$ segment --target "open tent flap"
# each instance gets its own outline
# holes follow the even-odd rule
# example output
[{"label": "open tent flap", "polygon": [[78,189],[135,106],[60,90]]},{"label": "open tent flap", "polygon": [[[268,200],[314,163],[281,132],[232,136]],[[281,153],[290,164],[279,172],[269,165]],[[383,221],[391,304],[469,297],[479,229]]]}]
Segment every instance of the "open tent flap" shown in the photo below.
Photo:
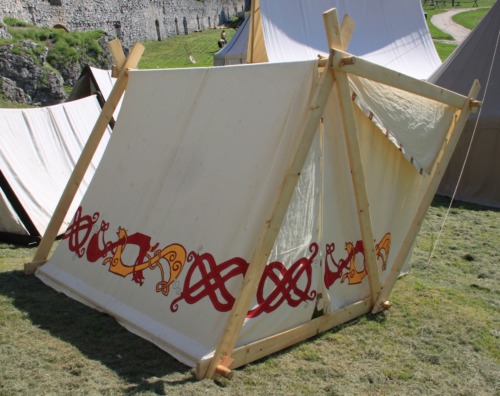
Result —
[{"label": "open tent flap", "polygon": [[381,130],[397,147],[414,166],[421,172],[430,173],[447,132],[447,126],[451,124],[455,111],[453,107],[408,92],[355,76],[351,76],[350,79],[354,101],[359,107]]},{"label": "open tent flap", "polygon": [[318,58],[318,54],[328,55],[328,47],[323,28],[322,13],[336,7],[340,21],[347,13],[357,24],[348,49],[349,53],[359,56],[372,62],[420,79],[425,79],[431,75],[441,63],[428,29],[421,6],[420,0],[360,0],[356,1],[346,0],[311,0],[306,2],[299,0],[260,0],[257,7],[259,11],[257,15],[263,20],[259,29],[254,30],[257,39],[262,34],[264,39],[249,43],[249,47],[255,52],[256,61],[264,61],[264,52],[270,62],[278,62]]},{"label": "open tent flap", "polygon": [[[2,132],[0,136],[0,169],[17,198],[40,234],[43,234],[76,162],[101,110],[95,95],[87,98],[49,107],[28,109],[0,109]],[[92,168],[83,183],[75,204],[79,202],[101,157],[110,134],[109,129],[94,160]],[[70,214],[60,231],[64,232],[71,219]]]},{"label": "open tent flap", "polygon": [[[99,167],[67,231],[52,258],[35,272],[38,277],[56,289],[114,316],[127,328],[154,343],[190,367],[212,356],[239,291],[263,227],[279,194],[283,179],[294,156],[310,112],[310,105],[318,80],[317,61],[303,61],[277,64],[244,65],[239,67],[131,71],[123,105],[124,109]],[[316,309],[331,312],[368,297],[370,293],[338,98],[334,89],[328,99],[322,125],[316,134],[242,330],[236,345],[244,345],[309,321]],[[381,282],[387,276],[417,209],[429,179],[408,162],[398,149],[359,108],[354,107],[369,199]],[[242,88],[220,94],[221,83]]]}]

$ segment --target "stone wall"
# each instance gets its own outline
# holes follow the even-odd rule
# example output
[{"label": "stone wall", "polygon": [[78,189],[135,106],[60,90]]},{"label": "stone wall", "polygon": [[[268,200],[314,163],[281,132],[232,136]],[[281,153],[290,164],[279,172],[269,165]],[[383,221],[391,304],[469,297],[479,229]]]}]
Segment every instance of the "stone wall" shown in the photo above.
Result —
[{"label": "stone wall", "polygon": [[116,37],[120,39],[125,47],[129,47],[137,41],[142,42],[148,40],[161,40],[172,35],[191,33],[195,31],[203,30],[227,23],[232,17],[240,15],[244,10],[249,8],[249,0],[82,0],[78,1],[70,0],[0,0],[0,17],[13,17],[35,25],[53,27],[59,25],[71,31],[102,30],[106,31],[110,37]]}]

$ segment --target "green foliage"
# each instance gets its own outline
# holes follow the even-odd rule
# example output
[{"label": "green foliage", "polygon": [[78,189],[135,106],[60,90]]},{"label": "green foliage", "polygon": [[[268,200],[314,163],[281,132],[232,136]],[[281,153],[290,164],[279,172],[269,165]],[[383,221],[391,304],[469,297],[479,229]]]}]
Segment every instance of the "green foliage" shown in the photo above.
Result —
[{"label": "green foliage", "polygon": [[3,18],[4,23],[8,25],[8,26],[17,27],[24,27],[33,26],[33,25],[17,19],[9,17],[4,17],[6,18]]},{"label": "green foliage", "polygon": [[64,30],[52,28],[40,28],[25,24],[19,29],[20,24],[15,20],[7,18],[5,20],[9,27],[9,31],[12,36],[12,40],[5,40],[2,42],[11,42],[15,45],[14,53],[22,54],[22,51],[18,49],[20,41],[27,40],[32,41],[39,45],[32,50],[32,58],[37,62],[38,57],[48,48],[47,60],[53,67],[57,69],[64,66],[70,62],[77,62],[84,59],[101,57],[105,52],[99,42],[104,32],[99,30],[86,32],[65,32]]},{"label": "green foliage", "polygon": [[[33,106],[21,103],[13,102],[6,99],[2,92],[0,92],[0,109],[5,108],[26,108],[35,107]],[[0,89],[1,87],[1,82],[2,80],[0,78]]]},{"label": "green foliage", "polygon": [[80,52],[77,46],[71,45],[71,40],[58,40],[50,49],[47,57],[47,61],[52,64],[59,65],[63,65],[69,62],[76,62],[80,56]]},{"label": "green foliage", "polygon": [[45,43],[51,40],[56,40],[60,33],[61,32],[55,29],[44,28],[32,27],[33,28],[12,29],[14,28],[8,29],[12,36],[12,40],[15,42],[23,40],[29,40],[33,41],[37,43]]}]

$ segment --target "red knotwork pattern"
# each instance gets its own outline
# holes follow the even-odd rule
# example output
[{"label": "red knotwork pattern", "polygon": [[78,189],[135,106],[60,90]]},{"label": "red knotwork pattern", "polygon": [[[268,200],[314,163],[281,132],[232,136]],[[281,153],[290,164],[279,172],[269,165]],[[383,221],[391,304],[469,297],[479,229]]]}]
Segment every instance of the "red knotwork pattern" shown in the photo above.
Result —
[{"label": "red knotwork pattern", "polygon": [[[170,307],[172,312],[178,311],[178,302],[183,299],[189,304],[193,304],[206,297],[209,297],[215,309],[222,312],[229,311],[233,306],[235,298],[226,287],[226,282],[237,276],[244,276],[248,267],[248,263],[244,259],[236,257],[220,264],[216,263],[214,258],[211,254],[207,253],[200,255],[192,251],[188,256],[188,261],[193,261],[186,275],[181,294],[172,302]],[[192,278],[196,275],[199,280],[195,281]]]},{"label": "red knotwork pattern", "polygon": [[[277,309],[285,300],[292,307],[296,307],[301,303],[308,300],[314,300],[317,294],[315,290],[311,291],[312,275],[312,264],[320,248],[314,243],[310,245],[309,249],[312,254],[310,258],[304,257],[294,263],[288,270],[281,262],[274,262],[267,265],[258,287],[256,299],[259,305],[247,313],[247,318],[252,318],[256,317],[262,313],[270,313]],[[268,296],[264,296],[264,289],[268,280],[272,282],[275,286]],[[305,273],[306,281],[302,290],[299,286],[299,282]]]},{"label": "red knotwork pattern", "polygon": [[71,223],[62,238],[63,240],[68,238],[68,242],[70,251],[75,252],[81,259],[84,255],[86,250],[84,246],[92,232],[92,228],[99,218],[99,213],[95,212],[92,216],[88,215],[82,216],[82,207],[79,206],[75,214]]},{"label": "red knotwork pattern", "polygon": [[[142,286],[145,279],[143,272],[147,270],[159,270],[160,279],[156,286],[156,290],[166,296],[170,293],[170,286],[180,274],[184,266],[186,254],[185,248],[179,244],[171,244],[158,250],[159,243],[152,245],[150,236],[139,232],[128,235],[127,231],[120,226],[113,240],[108,240],[106,233],[109,229],[109,223],[103,220],[99,228],[92,234],[92,228],[101,215],[97,211],[92,217],[88,215],[82,217],[82,207],[78,207],[72,223],[62,239],[68,239],[68,247],[70,251],[75,252],[81,259],[85,254],[88,262],[94,262],[102,260],[102,265],[109,265],[108,269],[111,273],[124,277],[132,275],[132,280]],[[124,253],[128,248],[131,252],[132,262],[124,262]]]}]

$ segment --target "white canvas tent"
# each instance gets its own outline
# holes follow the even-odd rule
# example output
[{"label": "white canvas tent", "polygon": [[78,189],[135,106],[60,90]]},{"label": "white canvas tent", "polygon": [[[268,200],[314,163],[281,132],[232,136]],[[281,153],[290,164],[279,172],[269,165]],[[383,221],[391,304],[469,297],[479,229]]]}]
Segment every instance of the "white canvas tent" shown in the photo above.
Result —
[{"label": "white canvas tent", "polygon": [[242,54],[246,54],[246,62],[251,63],[314,59],[320,54],[328,56],[328,44],[321,26],[321,13],[326,9],[335,7],[341,19],[346,13],[355,21],[357,26],[348,48],[349,52],[370,61],[419,79],[425,79],[441,64],[426,23],[420,0],[311,0],[306,2],[301,0],[252,0],[252,13],[240,29],[241,34],[234,36],[226,46],[214,56],[214,65],[234,64],[233,59],[241,63]]},{"label": "white canvas tent", "polygon": [[249,22],[250,18],[246,18],[227,44],[220,50],[214,54],[214,66],[222,66],[240,64],[246,63],[249,29],[250,25]]},{"label": "white canvas tent", "polygon": [[[314,60],[220,68],[179,69],[126,72],[124,63],[111,97],[127,84],[122,113],[101,164],[68,229],[52,258],[45,263],[52,243],[45,236],[34,259],[26,268],[52,287],[114,316],[121,324],[196,369],[199,379],[228,371],[370,311],[380,312],[408,254],[479,88],[474,84],[467,98],[343,53],[350,31],[339,29],[334,9],[324,15],[332,55],[325,63]],[[221,82],[246,90],[242,98],[235,89],[220,95]]]},{"label": "white canvas tent", "polygon": [[[30,243],[39,241],[45,231],[53,212],[101,110],[95,95],[80,100],[43,108],[15,109],[0,109],[0,240],[7,241]],[[75,200],[77,205],[90,181],[99,161],[110,134],[108,129],[90,169]],[[58,232],[63,233],[72,218],[70,214]]]},{"label": "white canvas tent", "polygon": [[479,79],[483,85],[478,97],[484,102],[480,111],[470,116],[461,139],[446,171],[438,190],[439,194],[452,197],[457,187],[455,198],[462,201],[496,207],[500,207],[500,57],[500,3],[496,2],[487,14],[466,39],[450,56],[436,72],[430,77],[430,81],[440,86],[462,93],[467,91],[466,85],[475,79]]}]

